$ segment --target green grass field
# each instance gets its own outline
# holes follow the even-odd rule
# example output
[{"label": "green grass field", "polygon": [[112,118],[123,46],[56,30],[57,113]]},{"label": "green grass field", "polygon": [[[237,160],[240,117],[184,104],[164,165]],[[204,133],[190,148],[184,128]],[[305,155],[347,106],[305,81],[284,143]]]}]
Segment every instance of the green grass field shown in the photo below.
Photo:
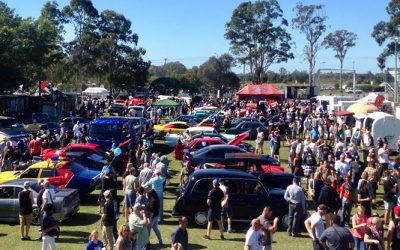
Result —
[{"label": "green grass field", "polygon": [[[62,232],[59,240],[56,241],[57,249],[63,250],[84,249],[90,231],[94,229],[100,230],[99,215],[96,215],[98,191],[92,194],[87,198],[81,200],[81,208],[78,214],[69,220],[62,222],[61,227]],[[165,222],[159,226],[160,228],[164,243],[164,247],[155,247],[151,249],[169,249],[170,239],[170,235],[177,225],[177,218],[171,216],[171,211],[174,204],[176,191],[179,180],[179,173],[181,166],[179,161],[174,160],[172,150],[167,148],[160,141],[155,144],[155,151],[167,154],[171,161],[170,168],[175,175],[168,185],[166,189],[164,205],[165,213]],[[238,249],[243,249],[245,233],[249,225],[238,225],[233,222],[233,228],[240,227],[243,231],[237,233],[225,234],[226,240],[220,240],[218,231],[214,229],[210,237],[215,240],[208,241],[201,238],[206,233],[206,228],[194,228],[189,225],[189,235],[190,249],[227,249],[231,250]],[[20,241],[19,224],[0,224],[0,249],[41,249],[41,241]],[[273,249],[294,249],[298,250],[307,249],[311,249],[311,242],[305,231],[301,237],[295,238],[287,236],[286,231],[278,231],[273,237],[274,242]],[[33,239],[39,237],[38,227],[32,227],[30,235]],[[281,159],[282,159],[287,159],[287,147],[281,148]],[[153,231],[150,242],[155,244],[157,241]],[[287,161],[283,160],[282,165],[286,167]],[[118,224],[120,225],[123,221],[123,217],[121,217]],[[119,193],[122,200],[121,191]],[[382,215],[382,210],[378,212]]]}]

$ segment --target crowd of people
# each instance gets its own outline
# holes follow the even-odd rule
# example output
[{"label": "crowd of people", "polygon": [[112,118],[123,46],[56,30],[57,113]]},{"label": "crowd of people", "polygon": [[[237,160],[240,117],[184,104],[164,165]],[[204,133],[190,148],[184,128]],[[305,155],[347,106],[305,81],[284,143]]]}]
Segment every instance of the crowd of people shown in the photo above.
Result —
[{"label": "crowd of people", "polygon": [[[284,197],[288,203],[289,216],[288,223],[288,236],[299,237],[303,221],[312,242],[313,249],[347,249],[351,247],[357,249],[400,249],[400,208],[397,199],[399,195],[400,175],[399,169],[400,157],[395,158],[392,162],[390,157],[394,149],[389,149],[385,138],[373,138],[369,131],[356,128],[344,119],[309,102],[287,101],[271,104],[264,104],[255,109],[246,108],[246,102],[225,101],[219,103],[227,115],[222,123],[216,122],[215,126],[221,129],[226,128],[233,119],[241,114],[240,109],[246,109],[244,115],[257,119],[268,127],[268,136],[258,128],[255,144],[256,153],[261,154],[267,151],[266,141],[273,157],[282,162],[287,160],[289,170],[294,176],[292,185],[288,186]],[[168,158],[157,153],[152,141],[140,138],[139,143],[129,147],[126,153],[128,157],[126,165],[122,160],[111,159],[106,161],[101,173],[101,188],[98,213],[101,214],[102,236],[103,241],[99,240],[99,232],[93,231],[90,235],[87,250],[103,247],[110,249],[146,249],[150,243],[150,234],[153,230],[160,245],[164,245],[165,240],[158,227],[158,223],[164,221],[164,189],[169,177]],[[85,142],[88,130],[76,123],[70,132],[62,130],[58,133],[15,141],[11,138],[6,138],[2,144],[2,171],[8,170],[18,160],[23,161],[39,155],[48,147],[57,148],[76,142]],[[206,201],[209,207],[207,230],[204,239],[210,240],[213,222],[217,220],[221,239],[225,239],[224,217],[228,219],[227,233],[232,231],[232,216],[229,210],[229,190],[224,185],[222,180],[215,179]],[[253,219],[245,237],[245,249],[272,249],[272,234],[277,230],[279,218],[271,218],[271,208],[265,207],[260,216]],[[43,216],[41,228],[42,232],[43,250],[49,246],[53,249],[58,226],[51,217],[53,201],[55,197],[43,182],[43,200],[41,205]],[[21,239],[29,240],[30,208],[33,204],[27,183],[27,189],[19,195],[21,207]],[[189,240],[187,226],[187,218],[181,217],[178,222],[178,227],[172,232],[171,245],[172,249],[188,249]],[[383,221],[375,211],[381,205],[377,196],[378,185],[383,185],[383,202],[384,210]],[[181,170],[180,185],[185,184],[193,170],[186,166]],[[118,169],[124,169],[122,184],[122,190],[117,186]],[[283,145],[288,148],[288,159],[281,159],[280,149]],[[162,111],[155,110],[154,120],[162,116]],[[117,222],[122,214],[124,223],[117,229]],[[117,195],[118,190],[124,196],[122,204]],[[385,245],[383,229],[387,229],[387,239]],[[360,155],[363,151],[367,152],[362,162]],[[307,211],[316,210],[310,217]]]}]

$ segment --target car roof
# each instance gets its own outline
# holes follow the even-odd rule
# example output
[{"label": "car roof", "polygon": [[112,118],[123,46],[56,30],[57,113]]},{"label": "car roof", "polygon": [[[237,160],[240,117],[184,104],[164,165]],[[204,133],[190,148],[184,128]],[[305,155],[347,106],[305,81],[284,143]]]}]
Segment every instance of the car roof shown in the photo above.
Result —
[{"label": "car roof", "polygon": [[178,121],[174,121],[170,122],[163,125],[176,124],[180,124],[187,125],[187,123],[186,122]]},{"label": "car roof", "polygon": [[[99,144],[91,143],[79,143],[77,144],[72,144],[65,147],[64,148],[64,149],[69,148],[87,148],[94,149],[98,147],[99,146],[100,146]],[[63,149],[62,147],[61,149]]]},{"label": "car roof", "polygon": [[257,161],[270,160],[271,158],[271,157],[267,155],[261,155],[250,153],[226,153],[225,155],[225,159],[228,160],[248,160],[246,159],[253,160],[259,160]]},{"label": "car roof", "polygon": [[37,183],[37,180],[35,179],[27,179],[23,178],[25,179],[16,179],[7,181],[0,184],[0,186],[5,185],[18,185],[23,186],[24,182],[29,181],[32,186],[33,183]]},{"label": "car roof", "polygon": [[90,124],[123,124],[129,121],[129,119],[125,117],[100,117],[102,118],[98,118],[90,122]]},{"label": "car roof", "polygon": [[199,142],[223,142],[223,140],[221,138],[217,137],[200,137],[202,138],[197,138],[193,139],[191,143],[189,144],[193,144]]},{"label": "car roof", "polygon": [[258,179],[257,177],[249,173],[243,171],[237,170],[217,169],[199,169],[192,174],[192,177],[196,179],[201,178],[222,178],[220,179],[229,178],[239,178],[254,179]]},{"label": "car roof", "polygon": [[212,127],[203,126],[199,126],[197,127],[192,127],[188,128],[189,132],[194,131],[200,131],[211,132],[216,130]]}]

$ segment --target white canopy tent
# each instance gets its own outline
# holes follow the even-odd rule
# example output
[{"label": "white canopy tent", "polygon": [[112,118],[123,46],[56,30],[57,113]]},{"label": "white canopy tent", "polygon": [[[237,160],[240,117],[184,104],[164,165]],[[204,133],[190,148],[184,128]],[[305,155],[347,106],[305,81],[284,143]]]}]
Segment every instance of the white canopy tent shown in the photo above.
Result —
[{"label": "white canopy tent", "polygon": [[82,92],[82,94],[87,95],[94,97],[108,96],[111,93],[108,90],[102,87],[88,87],[87,89]]}]

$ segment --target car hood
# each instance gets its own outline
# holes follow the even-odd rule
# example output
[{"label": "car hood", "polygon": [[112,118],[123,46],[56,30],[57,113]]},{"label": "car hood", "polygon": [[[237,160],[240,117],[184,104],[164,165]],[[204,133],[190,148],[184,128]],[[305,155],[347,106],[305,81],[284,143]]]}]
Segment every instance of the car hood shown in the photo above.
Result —
[{"label": "car hood", "polygon": [[165,125],[154,125],[153,128],[155,130],[163,130]]},{"label": "car hood", "polygon": [[87,170],[81,171],[78,173],[74,174],[74,176],[85,178],[93,179],[94,178],[100,174],[100,171],[96,170],[88,169]]},{"label": "car hood", "polygon": [[0,175],[0,183],[11,180],[17,179],[18,176],[21,171],[4,171],[6,172],[1,172]]},{"label": "car hood", "polygon": [[248,137],[249,137],[250,134],[248,132],[244,132],[244,133],[238,135],[233,139],[228,142],[229,145],[237,145],[239,144]]},{"label": "car hood", "polygon": [[28,134],[29,132],[23,127],[17,127],[13,128],[2,128],[1,131],[4,134],[11,137],[15,136],[24,135]]}]

